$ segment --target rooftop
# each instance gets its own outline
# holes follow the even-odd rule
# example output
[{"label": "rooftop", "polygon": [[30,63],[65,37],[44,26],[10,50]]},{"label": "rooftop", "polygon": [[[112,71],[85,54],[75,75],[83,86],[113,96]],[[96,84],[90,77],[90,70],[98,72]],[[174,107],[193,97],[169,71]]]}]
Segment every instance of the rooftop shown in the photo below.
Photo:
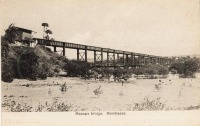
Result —
[{"label": "rooftop", "polygon": [[19,27],[16,27],[16,28],[25,32],[31,33],[33,32],[37,33],[36,32],[31,30]]}]

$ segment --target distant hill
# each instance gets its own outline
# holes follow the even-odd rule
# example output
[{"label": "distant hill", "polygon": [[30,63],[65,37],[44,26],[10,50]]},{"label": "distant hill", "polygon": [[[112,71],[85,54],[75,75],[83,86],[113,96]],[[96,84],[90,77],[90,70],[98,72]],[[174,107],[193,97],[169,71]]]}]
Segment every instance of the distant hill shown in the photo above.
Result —
[{"label": "distant hill", "polygon": [[168,57],[172,57],[188,57],[188,56],[192,58],[194,57],[199,58],[200,58],[200,54],[196,54],[192,55],[183,55],[171,56]]}]

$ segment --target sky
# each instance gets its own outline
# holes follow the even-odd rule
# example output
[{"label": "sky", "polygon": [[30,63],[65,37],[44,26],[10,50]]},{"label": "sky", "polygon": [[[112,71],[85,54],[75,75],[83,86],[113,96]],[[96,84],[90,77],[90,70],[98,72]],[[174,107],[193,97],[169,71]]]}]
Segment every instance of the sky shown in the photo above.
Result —
[{"label": "sky", "polygon": [[34,37],[42,38],[43,30],[42,23],[48,23],[53,33],[51,37],[57,40],[75,43],[95,46],[122,50],[147,54],[161,56],[166,56],[189,55],[200,54],[200,4],[199,0],[42,0],[38,1],[28,0],[0,0],[0,20],[1,34],[4,34],[4,30],[12,23],[19,27],[30,29],[37,32]]}]

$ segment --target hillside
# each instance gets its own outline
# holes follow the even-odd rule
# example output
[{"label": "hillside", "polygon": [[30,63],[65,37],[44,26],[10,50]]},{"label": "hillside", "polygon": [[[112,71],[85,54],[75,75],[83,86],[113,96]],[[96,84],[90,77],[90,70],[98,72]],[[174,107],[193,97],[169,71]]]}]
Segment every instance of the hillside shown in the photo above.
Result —
[{"label": "hillside", "polygon": [[69,60],[64,57],[52,52],[49,48],[46,48],[42,46],[31,47],[23,46],[16,46],[10,43],[8,49],[7,53],[7,57],[2,54],[2,61],[1,59],[2,67],[2,81],[11,82],[14,78],[27,79],[34,80],[41,79],[45,79],[49,76],[54,76],[58,74],[62,69],[64,65],[64,64]]}]

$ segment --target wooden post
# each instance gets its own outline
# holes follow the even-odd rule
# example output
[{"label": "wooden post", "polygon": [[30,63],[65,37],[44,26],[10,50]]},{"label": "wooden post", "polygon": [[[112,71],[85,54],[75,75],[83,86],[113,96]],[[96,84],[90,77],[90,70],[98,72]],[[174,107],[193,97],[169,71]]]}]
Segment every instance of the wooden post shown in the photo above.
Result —
[{"label": "wooden post", "polygon": [[96,50],[94,50],[94,64],[96,67]]},{"label": "wooden post", "polygon": [[119,53],[117,53],[117,65],[119,62]]},{"label": "wooden post", "polygon": [[79,61],[79,49],[77,49],[77,61]]},{"label": "wooden post", "polygon": [[124,63],[126,63],[125,58],[125,52],[123,50],[123,66],[127,65]]},{"label": "wooden post", "polygon": [[138,56],[138,63],[139,67],[141,65],[140,62],[141,64],[141,59],[139,58],[141,58],[139,54]]},{"label": "wooden post", "polygon": [[85,46],[85,61],[87,64],[87,46]]},{"label": "wooden post", "polygon": [[103,48],[101,48],[101,64],[103,67]]},{"label": "wooden post", "polygon": [[58,52],[56,50],[56,46],[54,46],[54,52]]},{"label": "wooden post", "polygon": [[65,56],[65,43],[63,43],[63,56]]},{"label": "wooden post", "polygon": [[115,51],[114,49],[113,56],[113,61],[114,67],[116,63],[115,62]]},{"label": "wooden post", "polygon": [[126,62],[127,67],[129,64],[129,59],[128,54],[124,54],[126,55],[126,61],[125,59]]},{"label": "wooden post", "polygon": [[132,67],[134,62],[133,59],[133,53],[131,53],[131,65]]},{"label": "wooden post", "polygon": [[133,61],[134,59],[133,63],[135,67],[136,65],[136,60],[135,55],[133,55]]},{"label": "wooden post", "polygon": [[109,63],[109,52],[107,52],[107,66]]}]

